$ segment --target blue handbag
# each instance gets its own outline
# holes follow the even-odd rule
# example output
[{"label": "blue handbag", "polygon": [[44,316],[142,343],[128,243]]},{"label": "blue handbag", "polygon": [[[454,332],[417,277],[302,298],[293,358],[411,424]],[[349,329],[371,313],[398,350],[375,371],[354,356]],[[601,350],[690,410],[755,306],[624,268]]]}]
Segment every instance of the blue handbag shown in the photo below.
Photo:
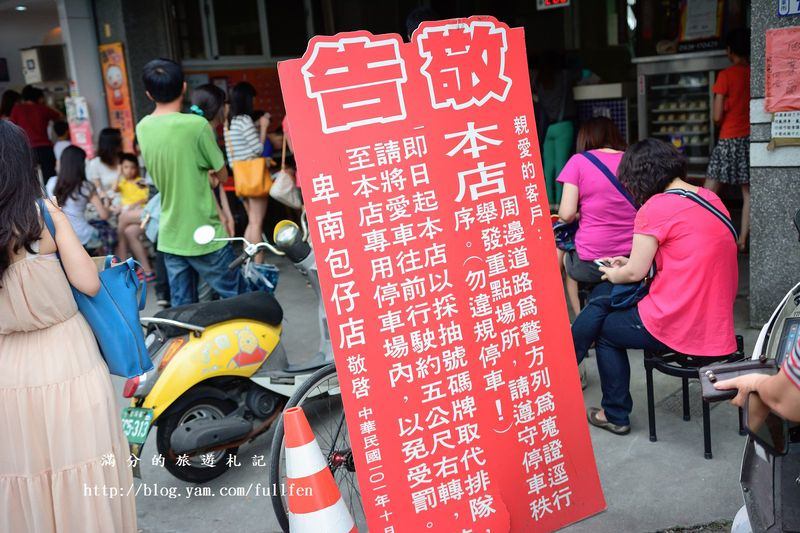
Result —
[{"label": "blue handbag", "polygon": [[[153,364],[148,354],[139,317],[139,311],[144,308],[146,297],[146,285],[138,279],[136,272],[136,262],[131,258],[119,264],[111,265],[113,257],[109,255],[105,259],[103,270],[99,274],[101,288],[95,296],[88,296],[72,287],[72,291],[79,310],[91,328],[111,374],[127,378],[132,378],[153,369]],[[39,200],[39,207],[48,230],[55,240],[55,226],[43,200]]]}]

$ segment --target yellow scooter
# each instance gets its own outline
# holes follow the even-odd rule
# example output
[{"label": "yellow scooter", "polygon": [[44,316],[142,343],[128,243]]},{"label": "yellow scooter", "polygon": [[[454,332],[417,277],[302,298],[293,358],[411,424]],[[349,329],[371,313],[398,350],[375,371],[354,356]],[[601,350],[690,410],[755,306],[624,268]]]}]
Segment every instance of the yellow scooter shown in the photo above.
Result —
[{"label": "yellow scooter", "polygon": [[[258,291],[223,300],[193,304],[164,310],[152,317],[140,319],[147,332],[146,343],[155,368],[149,372],[127,380],[122,394],[132,402],[122,413],[122,424],[133,454],[138,458],[152,426],[157,426],[156,445],[168,471],[181,480],[200,484],[215,478],[227,471],[239,446],[266,432],[279,415],[289,396],[317,369],[333,362],[324,314],[320,317],[321,339],[320,351],[312,360],[300,365],[291,365],[280,343],[283,311],[277,300],[269,293]],[[238,268],[264,249],[289,257],[308,278],[320,298],[313,252],[307,241],[307,234],[291,221],[283,221],[276,227],[274,236],[277,248],[265,242],[253,244],[241,239],[244,245],[244,252],[228,268]],[[206,225],[195,232],[195,241],[204,245],[214,240],[214,229]],[[134,473],[139,476],[137,461]]]}]

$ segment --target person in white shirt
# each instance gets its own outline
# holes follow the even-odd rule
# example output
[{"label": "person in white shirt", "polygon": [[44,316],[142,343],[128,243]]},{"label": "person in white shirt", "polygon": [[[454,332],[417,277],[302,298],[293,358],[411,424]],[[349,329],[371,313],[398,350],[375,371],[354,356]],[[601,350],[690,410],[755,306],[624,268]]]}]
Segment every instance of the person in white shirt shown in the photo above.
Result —
[{"label": "person in white shirt", "polygon": [[[229,120],[226,131],[226,149],[229,163],[261,157],[268,129],[270,115],[266,114],[259,119],[257,128],[251,117],[254,110],[253,101],[256,95],[255,87],[246,82],[240,82],[234,86],[230,98]],[[250,242],[260,242],[262,238],[262,230],[268,202],[268,196],[261,197],[250,197],[242,199],[248,216],[248,223],[243,236]],[[257,262],[263,260],[260,253]]]},{"label": "person in white shirt", "polygon": [[111,201],[115,195],[114,190],[120,174],[120,156],[122,152],[122,139],[120,130],[115,128],[105,128],[99,134],[98,141],[97,156],[89,162],[86,170],[88,179],[94,184],[101,199]]},{"label": "person in white shirt", "polygon": [[58,171],[58,162],[63,151],[66,147],[71,145],[69,126],[67,122],[63,121],[56,121],[53,125],[53,130],[57,138],[57,140],[54,145],[54,153],[56,160],[56,168]]},{"label": "person in white shirt", "polygon": [[96,249],[102,246],[99,232],[87,221],[85,213],[87,205],[91,203],[102,220],[108,219],[110,213],[101,200],[93,184],[87,180],[85,170],[86,166],[85,161],[86,154],[83,149],[73,145],[65,148],[61,155],[59,172],[57,176],[49,180],[46,187],[49,196],[54,197],[69,221],[78,238],[85,249],[92,255]]}]

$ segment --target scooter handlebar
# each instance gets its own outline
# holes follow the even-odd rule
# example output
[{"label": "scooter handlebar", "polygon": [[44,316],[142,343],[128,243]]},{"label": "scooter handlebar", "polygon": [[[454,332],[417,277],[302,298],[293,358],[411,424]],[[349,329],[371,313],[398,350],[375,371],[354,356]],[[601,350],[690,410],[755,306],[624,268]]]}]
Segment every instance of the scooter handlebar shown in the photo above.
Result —
[{"label": "scooter handlebar", "polygon": [[233,270],[240,267],[247,259],[249,257],[247,253],[243,252],[240,256],[233,260],[228,266],[228,270]]}]

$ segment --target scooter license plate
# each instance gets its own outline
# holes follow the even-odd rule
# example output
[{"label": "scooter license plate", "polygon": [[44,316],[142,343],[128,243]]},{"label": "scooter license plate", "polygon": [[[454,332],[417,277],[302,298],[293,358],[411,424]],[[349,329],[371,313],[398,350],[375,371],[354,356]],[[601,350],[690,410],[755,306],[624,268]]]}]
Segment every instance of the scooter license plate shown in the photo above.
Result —
[{"label": "scooter license plate", "polygon": [[148,408],[132,407],[127,407],[122,410],[122,427],[127,439],[130,444],[144,444],[150,429],[153,416],[153,410]]}]

